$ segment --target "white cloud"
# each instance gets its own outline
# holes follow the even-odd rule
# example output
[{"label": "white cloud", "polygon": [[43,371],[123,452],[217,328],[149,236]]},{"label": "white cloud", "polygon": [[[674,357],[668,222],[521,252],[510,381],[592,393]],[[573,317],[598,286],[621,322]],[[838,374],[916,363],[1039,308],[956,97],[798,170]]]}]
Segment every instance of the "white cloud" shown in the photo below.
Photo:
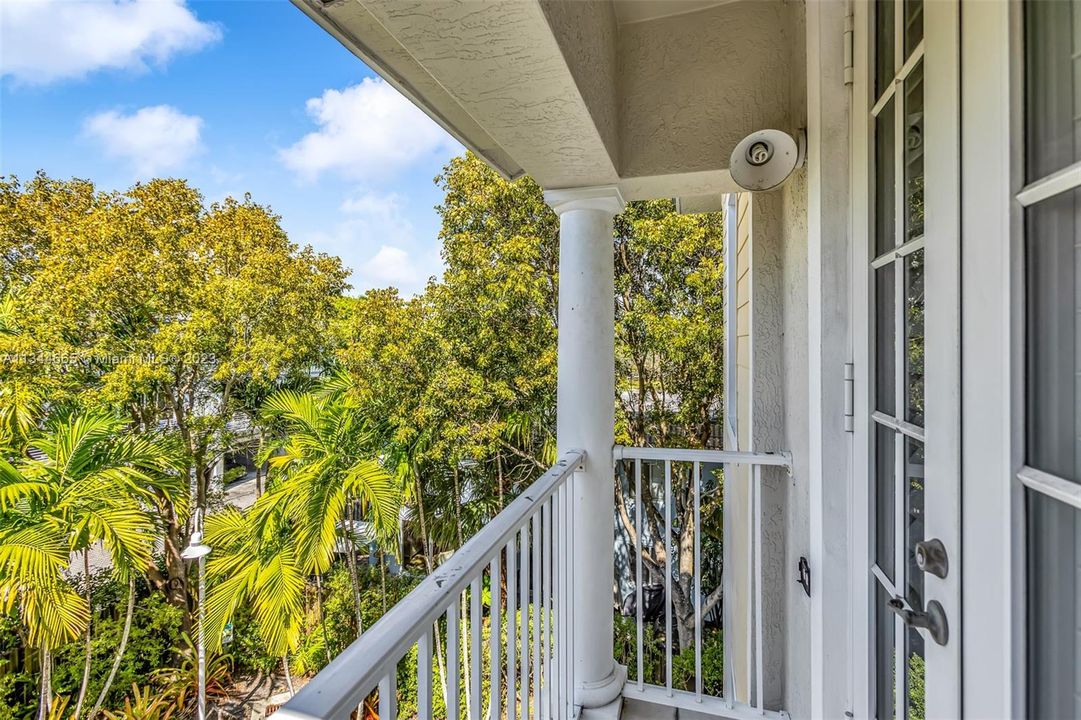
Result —
[{"label": "white cloud", "polygon": [[365,78],[361,83],[342,90],[327,89],[320,97],[308,99],[306,111],[320,128],[306,135],[293,145],[280,151],[281,160],[305,179],[312,180],[324,172],[336,172],[349,179],[370,180],[385,179],[421,161],[448,157],[461,151],[461,146],[439,126],[391,86],[380,79]]},{"label": "white cloud", "polygon": [[200,21],[182,0],[2,0],[0,8],[0,76],[12,76],[18,83],[43,84],[66,79],[80,78],[102,69],[146,70],[149,64],[163,64],[177,53],[195,51],[221,38],[221,30],[217,25]]},{"label": "white cloud", "polygon": [[380,286],[411,287],[415,286],[420,278],[418,270],[408,252],[398,247],[382,245],[376,254],[363,264],[360,269],[361,276],[373,286]]},{"label": "white cloud", "polygon": [[344,200],[340,207],[342,219],[329,233],[314,233],[305,240],[321,250],[340,256],[345,264],[355,270],[351,280],[356,290],[363,291],[373,288],[395,286],[406,296],[423,292],[429,276],[438,275],[442,270],[442,262],[437,249],[433,250],[418,240],[406,199],[399,194],[359,191]]},{"label": "white cloud", "polygon": [[84,133],[100,143],[106,155],[129,163],[140,178],[181,167],[201,149],[201,132],[203,121],[199,116],[187,115],[168,105],[143,107],[132,114],[123,114],[116,111],[103,112],[88,118],[84,125]]}]

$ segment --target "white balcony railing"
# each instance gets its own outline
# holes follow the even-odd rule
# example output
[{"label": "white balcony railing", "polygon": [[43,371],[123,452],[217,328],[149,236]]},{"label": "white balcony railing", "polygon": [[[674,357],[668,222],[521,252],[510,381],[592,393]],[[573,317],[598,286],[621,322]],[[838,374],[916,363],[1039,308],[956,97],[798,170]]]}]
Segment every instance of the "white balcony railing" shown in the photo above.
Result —
[{"label": "white balcony railing", "polygon": [[[462,674],[467,675],[464,709],[468,719],[571,720],[579,714],[574,702],[574,664],[572,660],[574,618],[571,553],[584,551],[574,546],[571,494],[568,480],[585,459],[582,452],[569,452],[308,683],[277,715],[286,720],[347,718],[378,688],[379,720],[397,719],[396,686],[400,662],[416,647],[417,717],[427,720],[436,716],[433,691],[433,647],[446,646],[443,717],[458,720],[463,706],[460,690]],[[633,465],[633,512],[637,538],[634,546],[637,643],[637,668],[631,667],[623,697],[728,718],[779,716],[764,709],[763,693],[761,469],[764,465],[791,468],[790,454],[622,447],[615,447],[614,461]],[[723,464],[726,477],[734,466],[752,467],[746,516],[753,519],[741,544],[753,553],[748,576],[737,579],[731,574],[729,524],[725,521],[723,589],[726,599],[736,581],[754,597],[742,618],[731,618],[730,603],[723,603],[724,692],[715,697],[703,689],[702,656],[703,608],[701,537],[702,467]],[[673,688],[673,579],[680,570],[673,567],[672,465],[690,465],[693,494],[694,561],[693,566],[695,691]],[[664,554],[665,686],[644,682],[642,542],[658,540],[643,531],[643,464],[663,464],[663,537],[668,538]],[[734,674],[737,660],[754,692],[754,704],[736,702]],[[743,658],[733,658],[728,629],[738,627],[750,639]],[[487,610],[488,640],[484,640],[484,617]],[[484,602],[484,588],[490,589],[487,609]]]},{"label": "white balcony railing", "polygon": [[[568,479],[583,461],[583,453],[570,451],[325,668],[275,714],[280,718],[300,720],[347,718],[378,687],[380,720],[394,720],[397,716],[395,685],[400,661],[416,646],[418,717],[433,718],[433,643],[446,643],[446,717],[453,720],[460,718],[460,679],[463,672],[461,626],[467,627],[468,674],[466,712],[470,720],[485,718],[548,718],[568,720],[576,715],[573,700],[574,677],[569,648],[573,647],[572,591],[568,549],[574,544]],[[490,589],[488,661],[490,683],[484,684],[483,635],[485,577]],[[504,613],[500,589],[505,566],[507,606]],[[467,604],[469,620],[462,624],[462,603]]]},{"label": "white balcony railing", "polygon": [[[617,446],[613,451],[618,470],[629,470],[633,505],[628,506],[635,528],[632,554],[636,616],[636,666],[630,666],[624,697],[658,705],[679,707],[716,717],[741,718],[780,714],[766,712],[764,701],[764,666],[762,601],[763,571],[761,468],[771,466],[792,469],[790,452],[771,453],[630,447]],[[703,585],[701,541],[703,534],[701,510],[703,492],[719,493],[732,484],[732,469],[743,465],[751,467],[749,482],[745,490],[747,506],[738,508],[723,502],[722,589],[723,693],[711,696],[704,691],[702,665],[703,631],[703,605],[708,591]],[[673,465],[681,465],[689,475],[693,536],[693,576],[687,578],[693,600],[695,685],[693,693],[673,687],[673,619],[676,614],[673,598],[673,580],[685,572],[672,562],[679,553],[672,531],[677,508],[673,507]],[[643,543],[661,545],[664,565],[664,686],[648,684],[644,677],[645,658],[643,584]],[[643,464],[663,465],[663,501],[658,506],[651,491],[649,499],[643,494]],[[746,577],[735,577],[730,552],[737,545],[752,552]],[[753,704],[736,700],[735,679],[736,663],[741,662],[748,694],[753,690]],[[724,485],[704,488],[703,466],[724,466]],[[643,508],[651,500],[664,525],[654,533],[644,526]],[[731,601],[737,584],[752,598],[739,618],[734,617]],[[747,519],[747,538],[732,538],[730,518],[737,512]],[[734,657],[731,638],[736,628],[748,640],[742,658]]]}]

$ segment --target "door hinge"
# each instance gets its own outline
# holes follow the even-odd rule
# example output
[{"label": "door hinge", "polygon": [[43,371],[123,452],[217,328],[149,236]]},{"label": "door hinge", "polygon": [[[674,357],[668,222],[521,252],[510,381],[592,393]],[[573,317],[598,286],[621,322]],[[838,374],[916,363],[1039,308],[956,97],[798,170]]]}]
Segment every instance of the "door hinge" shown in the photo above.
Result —
[{"label": "door hinge", "polygon": [[844,363],[844,395],[843,399],[844,405],[844,430],[847,432],[853,432],[854,428],[854,363]]},{"label": "door hinge", "polygon": [[843,67],[843,80],[845,85],[852,85],[854,78],[854,16],[850,14],[845,17],[844,24],[843,43],[844,66]]}]

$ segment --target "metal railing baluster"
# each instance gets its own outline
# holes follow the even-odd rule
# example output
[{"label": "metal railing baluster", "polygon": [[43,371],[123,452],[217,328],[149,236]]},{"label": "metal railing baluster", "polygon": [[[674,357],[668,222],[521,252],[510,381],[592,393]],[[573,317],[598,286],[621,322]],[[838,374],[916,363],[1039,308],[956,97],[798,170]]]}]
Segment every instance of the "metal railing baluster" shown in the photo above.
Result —
[{"label": "metal railing baluster", "polygon": [[460,689],[459,685],[460,673],[460,649],[459,640],[460,596],[455,596],[451,602],[446,612],[447,632],[447,681],[448,685],[447,714],[449,720],[458,720],[460,713]]},{"label": "metal railing baluster", "polygon": [[501,651],[502,640],[501,635],[502,621],[501,598],[501,573],[500,550],[494,556],[490,564],[489,575],[490,602],[489,617],[489,649],[490,653],[489,670],[490,681],[489,698],[489,720],[501,720],[502,714],[501,682],[502,678]]},{"label": "metal railing baluster", "polygon": [[733,464],[727,463],[723,465],[723,481],[721,486],[722,532],[722,634],[723,653],[722,692],[729,709],[734,706],[735,686],[735,665],[733,658],[731,636],[734,630],[731,606],[734,595],[731,548],[732,538],[729,501],[730,497],[728,491],[734,481],[732,474]]},{"label": "metal railing baluster", "polygon": [[513,720],[516,716],[517,710],[517,643],[516,639],[517,627],[517,552],[516,535],[513,535],[506,546],[507,560],[507,615],[505,640],[507,644],[507,672],[506,676],[507,708],[507,717]]},{"label": "metal railing baluster", "polygon": [[520,697],[519,714],[520,720],[528,720],[529,716],[530,674],[529,641],[529,612],[530,540],[528,522],[520,529],[519,584],[520,605],[519,616],[519,644],[520,668],[519,689]]},{"label": "metal railing baluster", "polygon": [[671,460],[664,460],[664,536],[663,543],[665,562],[665,642],[666,688],[667,692],[670,697],[673,691],[672,615],[673,604],[672,599],[672,558],[671,535],[671,511],[672,507],[671,490]]},{"label": "metal railing baluster", "polygon": [[564,596],[566,601],[563,606],[565,619],[563,651],[563,664],[566,677],[564,703],[564,718],[574,718],[574,589],[571,585],[574,574],[574,556],[571,550],[574,546],[574,484],[560,488],[563,494],[563,509],[566,519],[562,522],[566,532],[565,536],[566,566],[564,575],[566,580]]},{"label": "metal railing baluster", "polygon": [[696,700],[701,703],[703,690],[702,663],[702,602],[703,598],[702,585],[701,556],[701,497],[702,484],[700,463],[696,460],[693,465],[693,474],[692,478],[694,497],[694,525],[693,529],[694,549],[694,560],[693,578],[695,617],[695,684]]},{"label": "metal railing baluster", "polygon": [[379,686],[379,704],[378,702],[380,720],[395,720],[397,715],[396,706],[396,668],[394,668],[380,681]]},{"label": "metal railing baluster", "polygon": [[541,715],[546,719],[550,717],[551,703],[551,642],[552,606],[551,595],[552,577],[551,573],[552,553],[552,524],[551,501],[550,498],[542,507],[542,533],[543,537],[542,552],[542,586],[541,599],[542,621],[542,657],[543,661],[542,674]]},{"label": "metal railing baluster", "polygon": [[478,575],[473,580],[470,587],[470,663],[471,667],[469,715],[472,720],[480,720],[483,709],[482,688],[482,593],[482,575]]},{"label": "metal railing baluster", "polygon": [[417,676],[418,698],[418,718],[430,718],[434,716],[433,707],[432,636],[432,629],[428,628],[418,639],[418,657]]},{"label": "metal railing baluster", "polygon": [[639,690],[644,689],[644,635],[643,612],[643,572],[642,553],[643,537],[642,516],[641,459],[636,458],[634,462],[635,482],[635,488],[634,492],[636,539],[635,547],[636,565],[636,626],[637,648],[637,677]]},{"label": "metal railing baluster", "polygon": [[556,610],[555,615],[556,630],[555,635],[554,674],[556,690],[556,707],[555,718],[559,720],[564,717],[565,699],[565,639],[565,589],[566,585],[565,572],[569,562],[566,555],[565,534],[565,515],[563,507],[563,498],[564,490],[561,486],[557,491],[554,498],[556,537],[556,556],[561,559],[556,568],[555,579]]},{"label": "metal railing baluster", "polygon": [[532,540],[532,580],[531,585],[532,613],[532,668],[531,697],[534,720],[541,720],[540,713],[541,642],[540,631],[541,614],[540,616],[541,552],[540,515],[538,513],[533,515],[531,522]]},{"label": "metal railing baluster", "polygon": [[[751,554],[746,565],[745,587],[753,597],[754,579],[754,567],[753,558],[755,545],[753,515],[754,517],[754,485],[753,476],[748,479],[746,516],[750,521],[746,523],[746,550]],[[753,641],[754,627],[754,607],[752,598],[748,598],[745,603],[745,619],[746,647],[745,670],[747,698],[746,702],[750,705],[755,675],[754,670],[754,645]]]},{"label": "metal railing baluster", "polygon": [[753,469],[754,525],[755,538],[754,543],[754,564],[755,580],[754,591],[755,623],[755,649],[756,707],[761,714],[764,709],[764,673],[763,640],[762,589],[763,577],[762,562],[761,473],[761,465],[755,465]]}]

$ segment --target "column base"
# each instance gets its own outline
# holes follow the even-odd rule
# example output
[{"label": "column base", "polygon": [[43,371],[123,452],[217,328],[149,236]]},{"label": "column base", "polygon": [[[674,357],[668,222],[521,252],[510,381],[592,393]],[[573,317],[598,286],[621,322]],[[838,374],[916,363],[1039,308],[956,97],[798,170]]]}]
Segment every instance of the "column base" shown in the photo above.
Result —
[{"label": "column base", "polygon": [[621,697],[601,707],[589,708],[582,708],[579,716],[579,720],[620,720],[622,715],[623,703],[623,698]]},{"label": "column base", "polygon": [[[576,687],[577,704],[584,709],[601,710],[621,699],[622,693],[627,677],[627,669],[624,665],[614,664],[613,671],[608,677],[598,681],[580,684]],[[595,715],[591,714],[587,717],[608,718],[605,714]],[[618,707],[614,717],[618,717]]]}]

